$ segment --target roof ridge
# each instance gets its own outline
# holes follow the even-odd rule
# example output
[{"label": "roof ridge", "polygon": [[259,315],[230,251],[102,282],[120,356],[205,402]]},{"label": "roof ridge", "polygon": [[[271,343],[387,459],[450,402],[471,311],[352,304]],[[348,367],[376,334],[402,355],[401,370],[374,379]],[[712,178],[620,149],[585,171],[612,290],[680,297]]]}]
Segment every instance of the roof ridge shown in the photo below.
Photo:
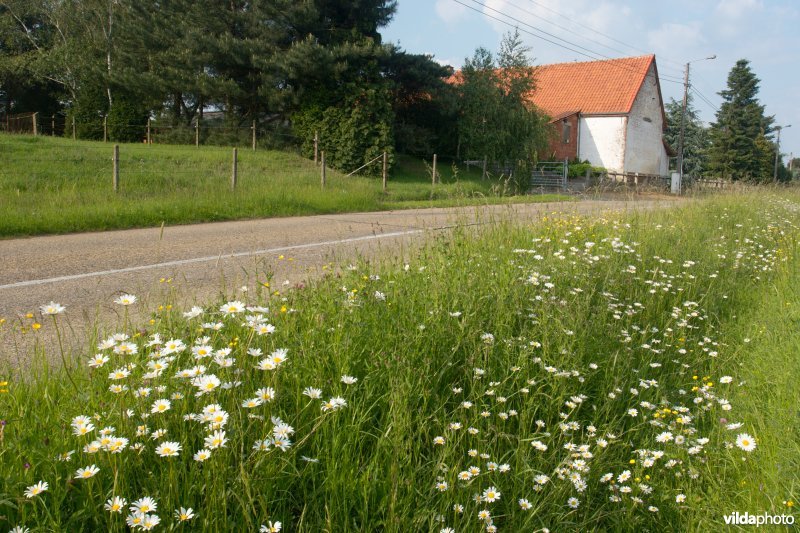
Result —
[{"label": "roof ridge", "polygon": [[564,65],[582,65],[592,63],[603,63],[637,59],[655,58],[655,53],[651,54],[646,54],[638,56],[631,56],[619,58],[600,59],[596,60],[578,61],[571,61],[555,63],[550,63],[538,65],[534,65],[531,67],[535,69],[537,68]]}]

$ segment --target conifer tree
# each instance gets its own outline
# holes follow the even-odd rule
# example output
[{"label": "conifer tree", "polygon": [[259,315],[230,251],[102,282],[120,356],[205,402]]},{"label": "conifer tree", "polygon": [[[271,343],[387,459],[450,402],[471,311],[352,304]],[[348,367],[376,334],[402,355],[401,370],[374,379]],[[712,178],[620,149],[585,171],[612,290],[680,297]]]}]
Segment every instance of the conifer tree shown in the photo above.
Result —
[{"label": "conifer tree", "polygon": [[[707,153],[709,148],[708,131],[701,121],[697,110],[693,104],[693,99],[691,93],[687,96],[687,106],[684,121],[684,141],[683,145],[684,167],[684,173],[691,177],[700,177],[705,170]],[[675,150],[679,148],[679,142],[681,123],[681,116],[683,112],[682,102],[671,98],[665,106],[665,111],[667,123],[664,139],[669,146]]]},{"label": "conifer tree", "polygon": [[748,60],[740,59],[728,74],[727,88],[719,93],[724,100],[710,129],[711,146],[709,152],[709,166],[711,171],[724,179],[764,181],[772,178],[772,167],[766,163],[774,154],[774,145],[771,140],[772,126],[775,117],[764,115],[764,106],[758,102],[759,80],[752,71]]}]

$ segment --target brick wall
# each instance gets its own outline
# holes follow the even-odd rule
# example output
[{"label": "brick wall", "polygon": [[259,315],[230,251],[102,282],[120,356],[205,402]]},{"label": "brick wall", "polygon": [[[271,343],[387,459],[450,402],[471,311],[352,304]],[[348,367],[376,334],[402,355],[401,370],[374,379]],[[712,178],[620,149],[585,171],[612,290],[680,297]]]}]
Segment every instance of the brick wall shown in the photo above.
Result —
[{"label": "brick wall", "polygon": [[546,159],[561,161],[565,159],[573,160],[577,156],[578,142],[578,115],[577,113],[555,121],[550,124],[552,131],[549,149]]}]

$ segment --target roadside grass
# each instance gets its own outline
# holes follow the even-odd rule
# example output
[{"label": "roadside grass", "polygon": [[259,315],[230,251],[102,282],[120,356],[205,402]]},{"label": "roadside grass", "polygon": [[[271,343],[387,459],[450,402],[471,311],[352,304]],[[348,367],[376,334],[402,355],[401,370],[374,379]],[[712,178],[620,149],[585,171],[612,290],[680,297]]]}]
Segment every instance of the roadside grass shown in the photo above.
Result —
[{"label": "roadside grass", "polygon": [[379,179],[357,176],[345,177],[342,173],[328,169],[326,188],[322,190],[319,166],[291,152],[241,149],[238,153],[238,178],[236,190],[231,190],[232,149],[224,147],[126,144],[120,145],[120,187],[116,194],[112,189],[112,144],[59,138],[10,135],[0,135],[0,213],[0,238],[5,237],[102,230],[253,218],[424,207],[437,207],[525,201],[551,201],[565,196],[501,196],[503,188],[497,180],[481,180],[480,171],[455,171],[449,162],[439,165],[440,183],[433,186],[423,161],[402,155],[384,193]]},{"label": "roadside grass", "polygon": [[[506,221],[438,236],[406,263],[346,265],[315,284],[289,289],[274,287],[268,277],[197,311],[170,308],[172,297],[151,304],[152,320],[133,324],[120,304],[121,321],[113,331],[97,332],[63,369],[46,366],[57,346],[37,346],[38,367],[22,376],[9,367],[0,377],[8,391],[0,394],[0,480],[0,528],[24,525],[40,530],[123,531],[126,518],[166,529],[256,531],[278,520],[286,531],[487,531],[587,531],[723,530],[722,516],[733,511],[795,513],[800,461],[797,437],[798,285],[799,196],[747,195],[698,201],[666,211],[598,217],[545,217],[537,224],[519,226]],[[157,510],[136,515],[128,507],[145,495],[156,499]],[[128,500],[120,514],[103,510],[103,503],[116,496]],[[65,314],[34,317],[46,328],[61,327]],[[190,506],[196,516],[183,526],[173,511]],[[48,483],[47,490],[29,498],[22,494],[40,480]],[[174,457],[160,457],[155,450],[164,445],[183,448]],[[98,474],[81,480],[77,468],[98,466]],[[755,438],[755,450],[742,450],[744,434]],[[225,444],[213,448],[216,431],[225,431]],[[211,450],[207,461],[192,459],[201,448]],[[17,324],[6,323],[0,333],[13,336]],[[170,400],[169,409],[158,411],[157,400]]]}]

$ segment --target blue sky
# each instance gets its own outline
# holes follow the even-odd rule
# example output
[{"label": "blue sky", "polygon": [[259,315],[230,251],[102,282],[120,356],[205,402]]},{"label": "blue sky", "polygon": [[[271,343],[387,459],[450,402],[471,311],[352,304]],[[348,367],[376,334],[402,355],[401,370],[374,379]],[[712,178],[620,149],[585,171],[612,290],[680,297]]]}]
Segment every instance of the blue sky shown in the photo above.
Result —
[{"label": "blue sky", "polygon": [[[684,63],[716,54],[716,60],[692,62],[691,84],[708,102],[695,94],[694,103],[705,122],[713,121],[721,100],[717,93],[725,88],[728,73],[738,59],[749,59],[754,72],[761,80],[759,98],[768,115],[775,115],[777,124],[792,126],[781,133],[781,152],[800,154],[800,0],[450,0],[399,0],[395,18],[382,32],[384,41],[398,43],[408,52],[432,54],[436,60],[459,68],[479,45],[495,52],[504,33],[518,26],[524,41],[531,49],[535,64],[590,60],[585,54],[598,58],[612,58],[655,53],[665,101],[682,98]],[[553,44],[530,34],[536,34],[561,45]]]}]

